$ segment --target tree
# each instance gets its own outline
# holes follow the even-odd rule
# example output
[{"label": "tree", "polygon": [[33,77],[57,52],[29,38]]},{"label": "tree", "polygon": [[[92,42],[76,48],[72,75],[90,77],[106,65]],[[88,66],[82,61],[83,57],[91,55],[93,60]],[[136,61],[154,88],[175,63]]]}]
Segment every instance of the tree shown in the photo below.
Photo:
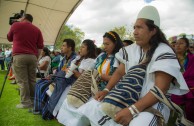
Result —
[{"label": "tree", "polygon": [[127,26],[122,26],[113,28],[112,31],[114,31],[119,34],[119,35],[122,41],[123,40],[128,39],[134,41],[135,39],[134,40],[132,29],[132,24],[127,30]]},{"label": "tree", "polygon": [[182,37],[184,38],[188,35],[186,33],[182,33],[178,35],[180,36],[178,37]]},{"label": "tree", "polygon": [[64,25],[61,30],[58,37],[56,42],[55,45],[55,49],[60,49],[61,45],[62,47],[63,41],[63,40],[69,38],[74,40],[76,45],[76,51],[78,51],[78,49],[85,35],[84,32],[83,33],[80,29],[73,26],[70,26]]}]

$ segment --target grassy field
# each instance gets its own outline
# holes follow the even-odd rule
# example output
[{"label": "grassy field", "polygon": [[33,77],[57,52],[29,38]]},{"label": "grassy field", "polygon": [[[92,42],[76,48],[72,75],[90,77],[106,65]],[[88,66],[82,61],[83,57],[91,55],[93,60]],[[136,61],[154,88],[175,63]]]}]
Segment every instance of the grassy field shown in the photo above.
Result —
[{"label": "grassy field", "polygon": [[[20,98],[17,90],[15,89],[19,87],[16,85],[12,85],[8,79],[6,83],[0,99],[0,126],[61,126],[56,120],[46,121],[42,119],[40,115],[33,115],[33,114],[28,112],[28,109],[18,109],[17,110],[16,105],[19,104]],[[3,83],[6,73],[6,71],[0,71],[0,91],[1,91]]]}]

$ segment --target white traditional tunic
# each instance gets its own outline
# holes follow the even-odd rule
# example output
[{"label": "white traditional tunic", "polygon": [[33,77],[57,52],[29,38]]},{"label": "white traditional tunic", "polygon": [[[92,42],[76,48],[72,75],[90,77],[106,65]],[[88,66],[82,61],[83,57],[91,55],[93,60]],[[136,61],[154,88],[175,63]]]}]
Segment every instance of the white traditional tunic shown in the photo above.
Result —
[{"label": "white traditional tunic", "polygon": [[[163,43],[160,43],[157,49],[156,49],[150,62],[148,65],[146,72],[146,81],[144,82],[141,94],[141,97],[145,96],[154,85],[155,83],[155,74],[154,72],[158,71],[162,71],[169,74],[175,78],[175,85],[171,84],[170,88],[168,92],[169,93],[173,94],[182,95],[188,92],[188,88],[186,83],[180,71],[180,66],[177,59],[174,59],[175,55],[172,49],[167,45]],[[118,51],[120,52],[116,54],[116,58],[121,62],[125,64],[125,73],[133,66],[138,64],[142,56],[140,55],[142,50],[141,49],[137,44],[133,44],[133,45],[125,47],[125,48],[127,52],[129,61],[123,60],[123,54],[122,50]]]}]

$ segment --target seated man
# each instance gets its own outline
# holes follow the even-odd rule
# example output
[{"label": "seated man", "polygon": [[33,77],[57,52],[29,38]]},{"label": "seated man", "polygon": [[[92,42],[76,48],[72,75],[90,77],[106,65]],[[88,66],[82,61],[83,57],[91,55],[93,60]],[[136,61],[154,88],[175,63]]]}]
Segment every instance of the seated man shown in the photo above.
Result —
[{"label": "seated man", "polygon": [[47,89],[48,91],[49,85],[54,81],[50,80],[52,76],[58,75],[57,74],[61,71],[65,71],[66,69],[70,64],[73,59],[75,59],[76,55],[75,50],[75,44],[74,40],[70,39],[64,39],[63,44],[61,48],[61,52],[64,53],[64,56],[59,65],[57,70],[55,74],[53,75],[47,76],[46,79],[42,79],[36,83],[35,92],[34,106],[34,110],[32,110],[36,113],[41,113],[43,106],[44,108],[45,102],[43,101],[47,101],[48,96],[46,94]]}]

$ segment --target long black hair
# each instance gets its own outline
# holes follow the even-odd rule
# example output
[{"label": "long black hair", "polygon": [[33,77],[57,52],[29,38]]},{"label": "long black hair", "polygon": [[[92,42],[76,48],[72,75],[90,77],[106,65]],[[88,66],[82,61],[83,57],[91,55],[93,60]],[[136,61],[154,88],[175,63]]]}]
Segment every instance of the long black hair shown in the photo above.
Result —
[{"label": "long black hair", "polygon": [[113,51],[113,54],[117,53],[120,49],[121,47],[122,49],[123,45],[122,41],[117,33],[113,31],[108,31],[110,32],[106,32],[103,36],[103,38],[107,37],[108,38],[115,44],[115,47]]},{"label": "long black hair", "polygon": [[145,21],[145,23],[150,31],[154,31],[152,30],[156,29],[156,34],[153,35],[149,41],[149,44],[151,48],[149,49],[146,55],[146,61],[142,64],[148,65],[151,60],[154,53],[159,44],[159,43],[163,43],[167,44],[171,49],[171,45],[170,47],[169,43],[166,38],[164,34],[160,29],[158,26],[154,25],[154,22],[153,21],[148,19],[144,19]]},{"label": "long black hair", "polygon": [[45,52],[45,56],[49,56],[50,58],[50,50],[46,47],[44,47],[43,50]]},{"label": "long black hair", "polygon": [[89,39],[87,39],[85,40],[81,43],[87,46],[87,48],[88,52],[86,56],[84,57],[87,58],[94,58],[92,59],[96,58],[96,47],[93,41]]}]

